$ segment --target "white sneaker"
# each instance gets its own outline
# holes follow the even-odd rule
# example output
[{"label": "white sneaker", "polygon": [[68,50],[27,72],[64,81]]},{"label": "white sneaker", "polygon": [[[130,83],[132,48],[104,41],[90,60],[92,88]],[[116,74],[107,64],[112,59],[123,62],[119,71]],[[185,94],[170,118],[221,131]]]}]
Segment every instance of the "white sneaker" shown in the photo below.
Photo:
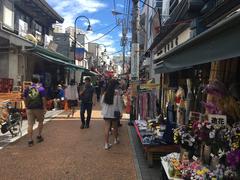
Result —
[{"label": "white sneaker", "polygon": [[114,144],[119,144],[120,142],[118,138],[114,140]]},{"label": "white sneaker", "polygon": [[109,150],[110,149],[112,145],[110,144],[105,144],[104,148],[105,150]]}]

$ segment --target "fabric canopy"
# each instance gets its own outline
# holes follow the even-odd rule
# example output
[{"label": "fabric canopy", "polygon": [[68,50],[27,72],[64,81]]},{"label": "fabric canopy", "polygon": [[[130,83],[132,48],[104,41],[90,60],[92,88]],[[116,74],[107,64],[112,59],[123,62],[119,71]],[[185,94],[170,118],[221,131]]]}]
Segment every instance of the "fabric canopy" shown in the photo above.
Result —
[{"label": "fabric canopy", "polygon": [[192,66],[211,62],[228,59],[240,56],[239,45],[240,47],[240,12],[238,12],[233,15],[229,17],[227,17],[222,21],[214,26],[210,28],[201,34],[195,37],[180,45],[174,49],[170,51],[155,61],[156,65],[155,72],[158,73],[164,73],[176,71],[188,68]]},{"label": "fabric canopy", "polygon": [[88,69],[81,67],[71,63],[73,60],[59,53],[55,52],[49,50],[39,46],[35,46],[35,47],[28,50],[32,52],[32,53],[44,59],[53,63],[60,64],[66,66],[66,67],[71,68],[75,70],[85,71],[89,71]]}]

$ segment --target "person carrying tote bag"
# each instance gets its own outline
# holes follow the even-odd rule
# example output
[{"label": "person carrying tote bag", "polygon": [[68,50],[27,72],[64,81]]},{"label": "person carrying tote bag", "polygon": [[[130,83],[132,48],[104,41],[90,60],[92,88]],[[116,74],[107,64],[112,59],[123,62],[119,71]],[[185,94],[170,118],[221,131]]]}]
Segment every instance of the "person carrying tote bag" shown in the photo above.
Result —
[{"label": "person carrying tote bag", "polygon": [[118,128],[117,121],[120,116],[121,118],[122,108],[121,101],[119,93],[118,94],[116,90],[118,83],[119,82],[115,80],[111,80],[105,94],[103,95],[101,100],[102,110],[102,115],[105,122],[104,135],[105,133],[105,143],[104,147],[106,151],[107,150],[111,148],[111,145],[109,141],[109,131],[111,124],[112,123],[114,130],[113,132],[114,136],[114,144],[118,144],[119,143],[118,132]]}]

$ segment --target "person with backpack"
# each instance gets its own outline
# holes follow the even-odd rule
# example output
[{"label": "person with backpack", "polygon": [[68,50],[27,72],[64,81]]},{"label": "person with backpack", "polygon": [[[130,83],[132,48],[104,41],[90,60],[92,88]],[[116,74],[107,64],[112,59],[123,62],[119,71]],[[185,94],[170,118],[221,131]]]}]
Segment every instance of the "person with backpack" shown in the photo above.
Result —
[{"label": "person with backpack", "polygon": [[39,79],[35,77],[33,77],[32,80],[32,84],[24,90],[24,100],[27,112],[28,126],[28,133],[29,137],[28,146],[30,147],[34,144],[33,137],[33,126],[36,119],[38,122],[38,131],[37,142],[39,143],[43,141],[42,133],[43,127],[44,116],[47,110],[46,105],[46,92],[43,86],[39,83]]}]

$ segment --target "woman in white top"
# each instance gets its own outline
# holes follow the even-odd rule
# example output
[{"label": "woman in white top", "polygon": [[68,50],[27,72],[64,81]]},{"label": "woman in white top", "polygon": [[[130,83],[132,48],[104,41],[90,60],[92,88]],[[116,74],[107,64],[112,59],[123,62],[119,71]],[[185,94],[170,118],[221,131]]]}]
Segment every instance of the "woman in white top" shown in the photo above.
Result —
[{"label": "woman in white top", "polygon": [[111,144],[109,142],[109,131],[111,122],[114,128],[114,144],[118,144],[119,143],[118,134],[118,130],[117,121],[116,112],[119,112],[120,117],[121,116],[122,110],[121,98],[119,94],[116,90],[116,89],[118,85],[118,81],[116,80],[111,80],[109,83],[108,87],[105,94],[103,95],[101,100],[102,108],[102,114],[103,118],[105,121],[105,148],[106,150],[110,148],[111,146]]},{"label": "woman in white top", "polygon": [[68,85],[68,86],[65,90],[65,98],[67,99],[68,105],[69,110],[70,108],[70,114],[69,112],[68,117],[70,117],[71,113],[73,118],[73,116],[75,111],[75,107],[79,106],[78,105],[79,97],[77,87],[77,85],[75,85],[75,81],[73,79],[70,81],[70,85]]}]

